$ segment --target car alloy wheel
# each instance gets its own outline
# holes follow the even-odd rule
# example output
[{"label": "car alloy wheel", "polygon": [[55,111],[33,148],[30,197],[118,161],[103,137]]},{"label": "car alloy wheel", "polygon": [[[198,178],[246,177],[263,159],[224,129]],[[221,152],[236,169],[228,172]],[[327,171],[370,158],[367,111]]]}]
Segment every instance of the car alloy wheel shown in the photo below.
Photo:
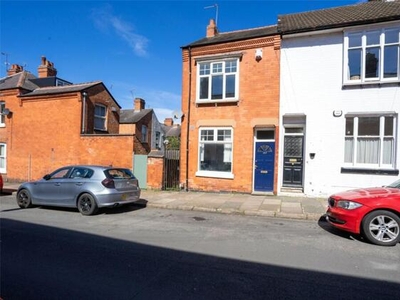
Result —
[{"label": "car alloy wheel", "polygon": [[86,216],[95,214],[97,212],[98,208],[95,200],[93,196],[87,193],[80,195],[77,202],[78,209],[81,213],[81,214]]},{"label": "car alloy wheel", "polygon": [[393,246],[397,244],[400,240],[400,218],[395,214],[389,211],[382,210],[378,210],[371,213],[366,216],[363,221],[363,229],[365,237],[371,242],[378,245]]},{"label": "car alloy wheel", "polygon": [[17,203],[20,208],[27,208],[32,207],[31,196],[28,190],[26,189],[21,189],[17,194]]}]

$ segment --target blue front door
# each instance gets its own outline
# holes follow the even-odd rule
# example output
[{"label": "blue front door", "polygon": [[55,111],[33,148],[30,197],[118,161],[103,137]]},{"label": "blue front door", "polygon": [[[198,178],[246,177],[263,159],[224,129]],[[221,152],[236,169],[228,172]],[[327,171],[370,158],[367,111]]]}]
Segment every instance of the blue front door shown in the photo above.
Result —
[{"label": "blue front door", "polygon": [[254,192],[272,192],[274,187],[274,176],[275,154],[275,142],[256,142],[255,147],[254,177]]}]

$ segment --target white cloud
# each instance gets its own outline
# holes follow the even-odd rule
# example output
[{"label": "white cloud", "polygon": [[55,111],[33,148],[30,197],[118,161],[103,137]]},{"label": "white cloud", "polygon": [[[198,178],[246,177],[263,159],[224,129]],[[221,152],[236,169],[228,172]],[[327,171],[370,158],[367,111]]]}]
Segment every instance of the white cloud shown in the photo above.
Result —
[{"label": "white cloud", "polygon": [[93,10],[92,18],[96,27],[100,30],[104,32],[111,30],[113,30],[116,35],[123,40],[128,43],[129,47],[133,50],[136,55],[141,56],[147,56],[147,50],[146,50],[149,40],[145,37],[136,33],[135,32],[133,25],[116,16],[112,13],[112,9],[110,5],[107,5],[99,9]]}]

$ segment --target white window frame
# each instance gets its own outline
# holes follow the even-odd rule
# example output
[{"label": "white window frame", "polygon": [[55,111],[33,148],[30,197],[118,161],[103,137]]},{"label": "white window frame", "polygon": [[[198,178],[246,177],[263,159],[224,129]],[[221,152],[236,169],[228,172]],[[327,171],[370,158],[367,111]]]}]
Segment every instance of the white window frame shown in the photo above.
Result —
[{"label": "white window frame", "polygon": [[3,113],[4,110],[6,106],[5,101],[0,101],[0,127],[4,127],[6,126],[5,121],[6,116]]},{"label": "white window frame", "polygon": [[[234,179],[233,168],[233,136],[234,132],[232,127],[199,127],[198,154],[198,171],[196,172],[196,176],[203,177],[225,178],[230,179]],[[204,155],[201,150],[202,144],[222,144],[230,146],[230,150],[229,157],[223,158],[229,160],[230,160],[231,166],[230,171],[217,171],[201,170],[202,155]],[[230,130],[230,140],[218,141],[218,130]],[[202,140],[202,131],[204,130],[213,131],[213,141]],[[225,156],[225,151],[224,154]]]},{"label": "white window frame", "polygon": [[[364,31],[356,30],[348,31],[344,32],[343,55],[343,85],[366,84],[387,83],[400,81],[400,28],[399,26],[389,26],[385,28],[371,27]],[[384,77],[385,55],[385,48],[390,46],[397,46],[397,77]],[[378,73],[378,77],[366,78],[366,60],[367,50],[372,48],[379,49]],[[352,76],[352,80],[351,78],[349,62],[349,56],[348,54],[350,49],[357,50],[357,49],[361,50],[360,72],[359,76]],[[393,43],[386,43],[385,38],[386,32],[396,31],[399,36],[397,42]],[[359,35],[361,39],[361,45],[349,47],[349,43],[350,37]],[[375,44],[367,44],[367,37],[374,33],[379,35],[379,42]]]},{"label": "white window frame", "polygon": [[[7,145],[4,143],[0,143],[0,169],[0,173],[6,173],[7,161]],[[4,151],[1,150],[1,148],[4,148]],[[3,161],[3,165],[1,162],[1,161]]]},{"label": "white window frame", "polygon": [[[374,169],[395,169],[396,161],[396,155],[397,151],[396,147],[397,141],[397,128],[398,116],[394,113],[385,113],[369,114],[358,113],[354,114],[349,114],[345,116],[345,123],[348,118],[353,118],[353,136],[345,132],[344,156],[344,166],[346,167]],[[359,161],[358,153],[359,153],[362,141],[366,141],[369,140],[377,140],[376,146],[378,152],[376,156],[377,162],[375,163],[363,163]],[[359,119],[364,117],[374,117],[379,118],[379,135],[372,135],[368,136],[364,135],[363,136],[359,135]],[[393,121],[392,135],[385,135],[385,117],[392,117]],[[385,139],[386,141],[386,145],[390,146],[391,157],[389,163],[385,163],[384,151],[389,149],[384,149],[385,145]],[[345,131],[347,128],[345,124]],[[347,150],[345,149],[351,147]]]},{"label": "white window frame", "polygon": [[[95,130],[99,130],[106,131],[107,129],[107,108],[105,105],[99,104],[95,104],[94,119],[94,128]],[[96,114],[96,108],[99,108],[97,107],[104,109],[104,114],[105,115],[101,114],[102,115]],[[96,120],[102,123],[103,125],[103,127],[101,128],[96,126]]]},{"label": "white window frame", "polygon": [[[239,85],[240,63],[240,58],[237,54],[236,56],[216,59],[212,60],[197,60],[197,66],[196,99],[196,103],[207,103],[230,102],[237,102],[239,99]],[[218,76],[222,76],[222,99],[212,99],[212,78]],[[234,96],[231,97],[226,95],[227,77],[233,75],[235,76],[234,85],[235,83],[234,92]],[[208,98],[200,98],[201,88],[201,78],[208,78]],[[230,65],[231,61],[235,63],[235,69]],[[209,64],[209,69],[202,67]],[[206,70],[209,72],[208,74]]]}]

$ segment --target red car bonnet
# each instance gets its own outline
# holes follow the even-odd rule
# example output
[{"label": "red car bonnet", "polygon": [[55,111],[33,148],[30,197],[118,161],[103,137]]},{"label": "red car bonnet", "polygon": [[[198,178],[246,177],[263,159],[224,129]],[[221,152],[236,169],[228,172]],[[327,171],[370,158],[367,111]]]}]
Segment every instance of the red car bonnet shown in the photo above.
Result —
[{"label": "red car bonnet", "polygon": [[351,190],[338,193],[332,195],[333,198],[338,199],[353,200],[362,203],[368,199],[370,200],[374,198],[388,198],[395,197],[400,199],[400,189],[395,188],[381,187],[377,187],[373,188],[368,188]]}]

